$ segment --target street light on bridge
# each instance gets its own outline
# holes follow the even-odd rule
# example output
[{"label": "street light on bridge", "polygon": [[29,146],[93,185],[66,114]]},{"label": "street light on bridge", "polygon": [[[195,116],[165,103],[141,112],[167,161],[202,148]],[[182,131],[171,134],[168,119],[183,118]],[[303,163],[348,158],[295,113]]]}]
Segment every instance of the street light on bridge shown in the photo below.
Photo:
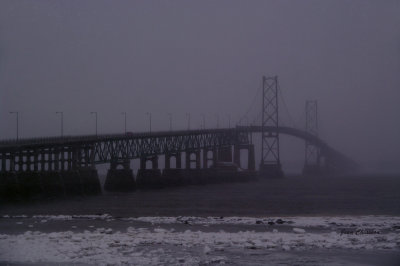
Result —
[{"label": "street light on bridge", "polygon": [[231,128],[231,115],[230,114],[226,115],[228,116],[228,128]]},{"label": "street light on bridge", "polygon": [[124,133],[126,136],[127,130],[127,113],[125,112],[120,113],[123,115],[124,115]]},{"label": "street light on bridge", "polygon": [[56,114],[60,114],[61,124],[60,123],[61,129],[61,137],[63,137],[63,126],[64,128],[63,123],[63,112],[56,112]]},{"label": "street light on bridge", "polygon": [[190,113],[186,113],[186,115],[188,118],[188,130],[190,130]]},{"label": "street light on bridge", "polygon": [[217,122],[217,128],[219,128],[219,121],[220,119],[219,114],[214,115],[216,116]]},{"label": "street light on bridge", "polygon": [[95,133],[97,137],[97,131],[98,133],[97,129],[98,130],[97,126],[98,124],[98,120],[97,122],[98,116],[97,118],[98,113],[96,112],[90,112],[90,114],[95,114]]},{"label": "street light on bridge", "polygon": [[201,115],[203,119],[203,129],[205,129],[206,125],[205,118],[205,114],[201,114]]},{"label": "street light on bridge", "polygon": [[[247,116],[246,116],[242,119],[245,120],[245,123],[243,122],[245,126],[249,126],[249,120]],[[242,125],[243,125],[243,124],[242,123]]]},{"label": "street light on bridge", "polygon": [[152,122],[152,114],[148,112],[146,112],[146,115],[150,116],[149,117],[149,131],[151,134]]},{"label": "street light on bridge", "polygon": [[14,111],[12,112],[8,112],[11,114],[16,114],[16,139],[18,142],[19,136],[19,113],[18,111]]},{"label": "street light on bridge", "polygon": [[172,114],[170,113],[168,113],[169,119],[169,126],[171,132],[172,130]]}]

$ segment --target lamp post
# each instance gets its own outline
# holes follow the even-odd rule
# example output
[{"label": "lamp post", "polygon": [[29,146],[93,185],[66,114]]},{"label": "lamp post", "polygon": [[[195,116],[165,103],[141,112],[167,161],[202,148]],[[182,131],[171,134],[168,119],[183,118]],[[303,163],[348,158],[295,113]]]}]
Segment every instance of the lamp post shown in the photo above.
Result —
[{"label": "lamp post", "polygon": [[120,113],[123,115],[124,115],[124,133],[126,136],[127,130],[127,113],[125,112]]},{"label": "lamp post", "polygon": [[16,139],[18,142],[19,138],[19,113],[18,111],[14,111],[12,112],[8,112],[11,114],[16,114]]},{"label": "lamp post", "polygon": [[219,121],[220,117],[219,119],[219,114],[216,114],[217,122],[217,128],[219,128]]},{"label": "lamp post", "polygon": [[201,114],[201,115],[203,119],[203,129],[205,129],[206,125],[205,118],[205,114]]},{"label": "lamp post", "polygon": [[63,112],[56,112],[56,114],[60,114],[61,124],[60,123],[61,129],[61,136],[62,138],[64,134],[63,133],[63,126],[64,128],[63,123]]},{"label": "lamp post", "polygon": [[247,116],[244,117],[246,121],[245,126],[249,126],[249,121]]},{"label": "lamp post", "polygon": [[169,126],[171,132],[172,130],[172,114],[170,113],[168,113],[169,119]]},{"label": "lamp post", "polygon": [[228,128],[231,128],[231,115],[230,114],[226,115],[228,116]]},{"label": "lamp post", "polygon": [[149,117],[149,131],[151,134],[152,122],[152,114],[148,112],[146,112],[146,115],[150,116]]},{"label": "lamp post", "polygon": [[96,112],[90,112],[90,114],[94,114],[95,116],[95,133],[97,137],[98,124],[98,120],[97,122],[98,116],[97,117],[98,113]]},{"label": "lamp post", "polygon": [[190,130],[190,113],[186,113],[186,115],[188,119],[188,130]]}]

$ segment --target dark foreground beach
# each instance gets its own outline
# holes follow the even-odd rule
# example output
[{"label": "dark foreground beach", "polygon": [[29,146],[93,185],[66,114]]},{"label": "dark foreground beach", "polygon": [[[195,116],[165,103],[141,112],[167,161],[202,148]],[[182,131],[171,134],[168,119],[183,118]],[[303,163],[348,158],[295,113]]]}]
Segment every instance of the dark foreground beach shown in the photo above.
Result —
[{"label": "dark foreground beach", "polygon": [[317,177],[290,176],[283,179],[261,180],[257,182],[205,185],[136,191],[129,193],[104,193],[100,196],[68,198],[28,203],[8,204],[0,206],[0,265],[213,265],[218,264],[241,265],[400,265],[400,176],[366,175],[365,176]]}]

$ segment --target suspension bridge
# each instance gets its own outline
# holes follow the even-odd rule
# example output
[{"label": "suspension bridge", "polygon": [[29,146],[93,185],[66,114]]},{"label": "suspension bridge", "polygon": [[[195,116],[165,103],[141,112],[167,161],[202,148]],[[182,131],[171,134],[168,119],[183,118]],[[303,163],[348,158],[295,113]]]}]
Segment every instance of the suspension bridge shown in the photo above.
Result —
[{"label": "suspension bridge", "polygon": [[[356,170],[358,164],[332,147],[318,137],[317,103],[313,101],[306,101],[306,125],[305,130],[279,125],[278,90],[279,86],[277,77],[263,78],[262,87],[262,107],[258,116],[261,121],[250,125],[238,125],[232,128],[200,129],[105,135],[71,136],[7,140],[0,141],[0,194],[11,196],[22,191],[30,197],[36,193],[71,194],[96,194],[101,192],[96,166],[97,164],[110,164],[104,188],[110,191],[133,191],[137,186],[150,187],[171,184],[177,185],[232,181],[249,181],[257,177],[264,178],[284,177],[280,156],[280,135],[289,135],[304,140],[306,144],[304,174],[344,173]],[[257,172],[254,144],[252,140],[253,134],[261,134],[261,159]],[[140,159],[140,167],[135,177],[130,165],[131,160]],[[247,165],[241,165],[242,150],[247,150]],[[164,157],[164,169],[159,169],[159,155]]]}]

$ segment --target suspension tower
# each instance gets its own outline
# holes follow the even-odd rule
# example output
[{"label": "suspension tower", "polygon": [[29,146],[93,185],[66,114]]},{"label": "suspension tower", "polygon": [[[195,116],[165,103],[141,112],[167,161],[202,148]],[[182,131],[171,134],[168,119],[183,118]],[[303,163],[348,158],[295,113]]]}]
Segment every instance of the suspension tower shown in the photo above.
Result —
[{"label": "suspension tower", "polygon": [[[263,86],[262,109],[262,144],[261,153],[260,176],[270,178],[283,177],[283,172],[281,167],[279,151],[279,137],[278,128],[279,124],[278,117],[278,77],[267,77],[263,76]],[[277,130],[267,132],[265,127],[275,127]]]},{"label": "suspension tower", "polygon": [[[318,147],[307,141],[305,143],[305,162],[303,170],[303,174],[308,175],[320,174],[321,170],[320,161],[320,151]],[[313,101],[307,100],[305,105],[306,121],[305,127],[307,132],[313,135],[318,136],[318,110],[317,101]]]}]

